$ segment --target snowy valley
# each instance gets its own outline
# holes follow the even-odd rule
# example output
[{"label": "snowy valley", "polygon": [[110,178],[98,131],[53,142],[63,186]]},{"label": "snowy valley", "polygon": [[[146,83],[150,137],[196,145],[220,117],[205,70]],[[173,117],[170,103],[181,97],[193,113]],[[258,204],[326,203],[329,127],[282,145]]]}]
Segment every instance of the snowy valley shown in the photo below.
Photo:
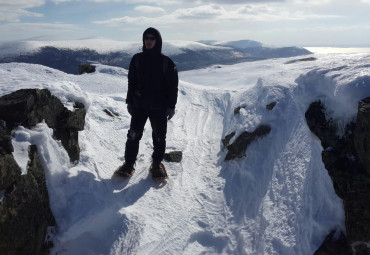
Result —
[{"label": "snowy valley", "polygon": [[[123,162],[125,141],[130,122],[125,102],[127,87],[127,69],[97,64],[95,73],[79,75],[68,74],[45,66],[21,63],[0,63],[0,96],[25,88],[46,88],[67,106],[74,102],[82,102],[87,110],[84,130],[79,132],[80,160],[75,164],[70,163],[68,155],[60,142],[54,139],[52,130],[43,122],[31,129],[19,126],[13,134],[14,157],[25,175],[29,144],[36,144],[46,173],[51,208],[57,224],[51,254],[118,254],[285,254],[313,254],[332,230],[345,231],[345,214],[342,201],[334,191],[333,183],[322,161],[320,140],[310,131],[304,115],[312,101],[322,100],[335,123],[340,127],[355,119],[359,100],[370,97],[369,54],[315,54],[311,61],[300,61],[302,57],[272,59],[228,65],[216,65],[201,69],[180,72],[179,96],[175,116],[168,123],[167,151],[183,151],[182,163],[165,162],[169,178],[165,184],[154,183],[148,172],[152,153],[151,126],[147,124],[141,143],[135,174],[129,181],[112,178],[113,171]],[[270,133],[252,142],[242,158],[225,161],[227,150],[221,142],[229,133],[236,132],[230,143],[244,131],[253,132],[261,124],[270,125]],[[276,106],[269,110],[265,107],[274,102]],[[106,114],[105,110],[114,113],[113,117]],[[239,114],[233,111],[239,107]]]}]

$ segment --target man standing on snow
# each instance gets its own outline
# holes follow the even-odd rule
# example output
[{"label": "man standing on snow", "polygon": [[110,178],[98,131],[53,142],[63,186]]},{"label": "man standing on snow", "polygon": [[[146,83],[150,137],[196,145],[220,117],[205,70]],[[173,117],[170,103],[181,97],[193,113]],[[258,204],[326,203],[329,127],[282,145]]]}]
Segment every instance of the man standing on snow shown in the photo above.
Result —
[{"label": "man standing on snow", "polygon": [[146,121],[149,118],[151,124],[153,144],[154,150],[152,156],[152,164],[150,168],[153,178],[167,178],[166,170],[161,162],[163,160],[166,146],[167,121],[172,118],[175,113],[175,106],[177,102],[178,84],[178,75],[176,66],[170,58],[162,54],[162,39],[159,31],[154,28],[147,28],[143,34],[143,52],[135,54],[131,60],[128,75],[128,88],[126,101],[128,111],[131,116],[130,128],[128,132],[125,151],[125,163],[116,171],[121,175],[131,177],[135,169],[134,166],[139,148],[139,142],[142,137]]}]

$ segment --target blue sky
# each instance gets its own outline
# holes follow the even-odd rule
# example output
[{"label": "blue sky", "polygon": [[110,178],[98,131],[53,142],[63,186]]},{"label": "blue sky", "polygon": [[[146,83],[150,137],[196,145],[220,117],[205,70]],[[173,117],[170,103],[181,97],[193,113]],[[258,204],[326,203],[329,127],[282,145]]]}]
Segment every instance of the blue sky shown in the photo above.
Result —
[{"label": "blue sky", "polygon": [[140,40],[142,32],[149,26],[157,28],[161,33],[164,40],[208,40],[227,41],[247,39],[254,40],[267,44],[282,46],[347,46],[370,45],[370,0],[251,0],[127,0],[0,0],[0,41],[25,40],[64,40],[101,37],[118,40],[133,41]]}]

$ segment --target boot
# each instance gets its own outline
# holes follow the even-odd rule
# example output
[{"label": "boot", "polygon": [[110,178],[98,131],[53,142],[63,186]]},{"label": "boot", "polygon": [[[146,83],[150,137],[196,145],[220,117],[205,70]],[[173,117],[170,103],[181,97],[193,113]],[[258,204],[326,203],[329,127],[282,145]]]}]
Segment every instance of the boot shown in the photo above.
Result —
[{"label": "boot", "polygon": [[124,176],[131,177],[133,174],[135,170],[134,165],[134,163],[125,163],[120,167],[118,168],[117,173],[122,176]]},{"label": "boot", "polygon": [[164,179],[168,177],[166,170],[164,166],[161,162],[155,161],[153,161],[151,165],[150,170],[151,173],[153,178],[160,179]]}]

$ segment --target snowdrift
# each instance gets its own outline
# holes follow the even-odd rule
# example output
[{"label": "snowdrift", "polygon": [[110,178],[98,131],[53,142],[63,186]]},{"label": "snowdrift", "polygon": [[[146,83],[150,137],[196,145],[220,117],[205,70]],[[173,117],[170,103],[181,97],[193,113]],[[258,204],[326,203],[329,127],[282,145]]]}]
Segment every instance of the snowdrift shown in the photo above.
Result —
[{"label": "snowdrift", "polygon": [[[168,184],[158,185],[152,181],[148,172],[152,150],[151,129],[148,123],[142,139],[134,177],[125,181],[118,181],[111,178],[114,170],[123,162],[124,147],[130,119],[125,106],[127,86],[127,70],[98,64],[96,73],[76,76],[38,65],[14,63],[0,64],[0,96],[24,88],[47,88],[67,106],[74,101],[83,102],[87,110],[85,129],[78,134],[81,151],[79,164],[70,165],[67,154],[44,122],[29,130],[21,127],[15,132],[13,140],[17,162],[24,168],[27,146],[32,143],[38,145],[46,172],[52,210],[58,225],[52,254],[312,254],[321,244],[328,233],[334,229],[344,229],[344,214],[341,200],[335,194],[332,183],[321,161],[321,142],[309,131],[303,115],[311,102],[320,98],[325,103],[336,121],[343,124],[355,117],[358,101],[370,95],[370,79],[367,73],[370,55],[358,54],[342,55],[317,55],[316,61],[285,64],[286,60],[269,60],[214,67],[180,73],[179,99],[174,118],[169,122],[167,150],[183,150],[182,163],[165,163],[169,176]],[[225,162],[226,151],[220,140],[232,132],[253,131],[259,124],[269,124],[272,132],[250,145],[244,158]],[[105,109],[117,114],[117,118],[106,115]],[[276,105],[271,111],[265,108],[273,101]],[[234,115],[234,109],[241,106],[240,114]]]}]

